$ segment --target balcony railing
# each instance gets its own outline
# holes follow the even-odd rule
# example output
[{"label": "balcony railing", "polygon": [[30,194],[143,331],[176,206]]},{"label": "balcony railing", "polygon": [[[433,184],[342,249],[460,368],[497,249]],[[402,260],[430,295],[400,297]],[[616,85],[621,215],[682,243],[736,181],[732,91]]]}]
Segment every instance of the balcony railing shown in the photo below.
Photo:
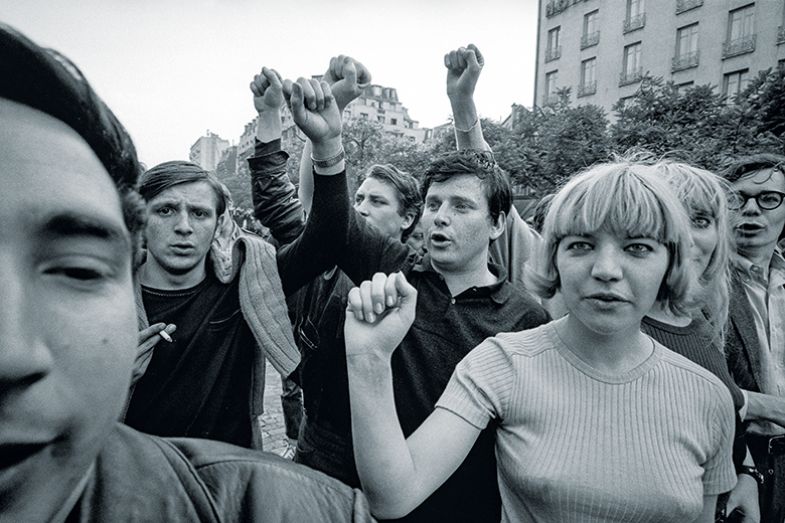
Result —
[{"label": "balcony railing", "polygon": [[570,4],[570,0],[550,0],[546,5],[546,17],[551,17],[564,11]]},{"label": "balcony railing", "polygon": [[696,51],[688,53],[673,57],[672,62],[672,72],[680,71],[698,66],[699,62],[699,51]]},{"label": "balcony railing", "polygon": [[627,72],[622,72],[620,75],[619,86],[623,86],[631,84],[638,82],[642,80],[643,76],[642,68],[637,68],[636,70]]},{"label": "balcony railing", "polygon": [[677,0],[676,5],[676,13],[677,15],[695,8],[702,6],[704,2],[703,0]]},{"label": "balcony railing", "polygon": [[628,18],[624,21],[623,32],[627,33],[643,28],[645,25],[646,17],[646,13],[639,13],[639,14],[632,16]]},{"label": "balcony railing", "polygon": [[731,41],[726,41],[723,45],[723,52],[722,57],[723,59],[747,53],[753,52],[755,50],[756,38],[756,34],[744,36]]},{"label": "balcony railing", "polygon": [[591,82],[579,85],[577,95],[579,97],[583,97],[592,95],[596,94],[597,88],[597,84],[596,80]]},{"label": "balcony railing", "polygon": [[561,57],[561,46],[557,46],[555,47],[546,49],[545,57],[545,61],[548,62],[556,60]]},{"label": "balcony railing", "polygon": [[591,33],[584,34],[581,39],[581,49],[586,49],[586,48],[594,46],[598,44],[600,36],[599,30]]},{"label": "balcony railing", "polygon": [[777,37],[777,41],[776,39],[777,44],[781,44],[785,43],[785,26],[780,25],[778,28]]}]

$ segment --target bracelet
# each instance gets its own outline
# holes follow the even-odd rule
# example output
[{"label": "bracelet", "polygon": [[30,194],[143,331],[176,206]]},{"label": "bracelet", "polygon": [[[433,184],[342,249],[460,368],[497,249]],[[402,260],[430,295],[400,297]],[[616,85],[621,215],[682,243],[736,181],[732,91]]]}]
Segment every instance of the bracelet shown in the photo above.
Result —
[{"label": "bracelet", "polygon": [[751,476],[759,485],[763,485],[765,479],[762,473],[755,468],[756,467],[741,465],[737,470],[737,474],[743,474]]},{"label": "bracelet", "polygon": [[477,116],[471,126],[467,129],[460,129],[456,126],[454,124],[454,130],[457,132],[467,133],[471,131],[476,128],[479,123],[479,117]]},{"label": "bracelet", "polygon": [[332,167],[336,165],[345,159],[345,152],[342,146],[340,150],[335,156],[327,159],[315,159],[311,154],[311,159],[314,166],[321,169],[326,169]]}]

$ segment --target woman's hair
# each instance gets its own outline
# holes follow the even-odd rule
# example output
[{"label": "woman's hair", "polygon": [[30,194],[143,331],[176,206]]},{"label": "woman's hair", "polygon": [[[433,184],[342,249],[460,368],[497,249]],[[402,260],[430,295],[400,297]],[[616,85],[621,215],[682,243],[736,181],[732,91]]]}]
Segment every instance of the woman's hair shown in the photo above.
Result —
[{"label": "woman's hair", "polygon": [[702,274],[695,275],[701,290],[692,293],[693,316],[702,312],[706,315],[717,337],[722,341],[728,313],[730,275],[729,258],[734,249],[732,229],[729,225],[727,199],[730,189],[728,183],[718,176],[706,170],[683,163],[666,160],[661,160],[652,167],[665,178],[685,207],[691,220],[704,216],[712,219],[717,230],[717,243],[706,268]]},{"label": "woman's hair", "polygon": [[603,230],[620,237],[648,237],[656,240],[665,246],[669,255],[668,266],[656,299],[676,314],[684,314],[687,307],[690,284],[690,277],[688,261],[691,242],[689,223],[686,212],[674,193],[652,166],[642,162],[622,160],[611,163],[598,164],[574,176],[553,198],[543,225],[543,243],[528,274],[529,286],[544,298],[551,298],[560,287],[560,278],[556,265],[556,255],[560,240],[569,235],[581,235]]}]

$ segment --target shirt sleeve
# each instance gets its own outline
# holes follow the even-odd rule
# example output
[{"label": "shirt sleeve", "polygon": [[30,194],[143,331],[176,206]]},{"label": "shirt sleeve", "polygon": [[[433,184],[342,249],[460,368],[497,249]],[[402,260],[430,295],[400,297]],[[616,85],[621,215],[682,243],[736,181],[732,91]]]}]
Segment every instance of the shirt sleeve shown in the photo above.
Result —
[{"label": "shirt sleeve", "polygon": [[510,353],[505,348],[503,339],[497,337],[487,339],[469,353],[457,366],[445,390],[435,406],[439,408],[443,408],[452,412],[480,430],[484,429],[491,420],[503,420],[510,393],[512,389],[515,374]]},{"label": "shirt sleeve", "polygon": [[737,479],[732,457],[733,439],[735,429],[734,408],[728,389],[723,385],[720,389],[719,393],[712,395],[713,404],[711,425],[714,429],[716,445],[703,467],[704,471],[703,481],[704,489],[704,495],[715,495],[731,491],[735,485]]}]

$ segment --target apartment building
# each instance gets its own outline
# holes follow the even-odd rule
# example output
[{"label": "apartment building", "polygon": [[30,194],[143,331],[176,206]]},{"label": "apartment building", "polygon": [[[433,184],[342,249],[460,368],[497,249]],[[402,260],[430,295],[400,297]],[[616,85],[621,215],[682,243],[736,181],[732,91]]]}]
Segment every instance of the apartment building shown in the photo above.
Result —
[{"label": "apartment building", "polygon": [[560,88],[571,87],[571,104],[596,104],[609,112],[617,100],[634,96],[644,75],[663,78],[685,88],[694,85],[711,84],[730,97],[739,92],[760,70],[785,65],[785,0],[540,0],[534,105],[543,106],[553,99]]},{"label": "apartment building", "polygon": [[200,137],[190,148],[189,157],[190,161],[197,164],[207,171],[214,171],[216,168],[224,152],[230,145],[229,141],[223,139],[216,134],[208,130],[205,136]]}]

